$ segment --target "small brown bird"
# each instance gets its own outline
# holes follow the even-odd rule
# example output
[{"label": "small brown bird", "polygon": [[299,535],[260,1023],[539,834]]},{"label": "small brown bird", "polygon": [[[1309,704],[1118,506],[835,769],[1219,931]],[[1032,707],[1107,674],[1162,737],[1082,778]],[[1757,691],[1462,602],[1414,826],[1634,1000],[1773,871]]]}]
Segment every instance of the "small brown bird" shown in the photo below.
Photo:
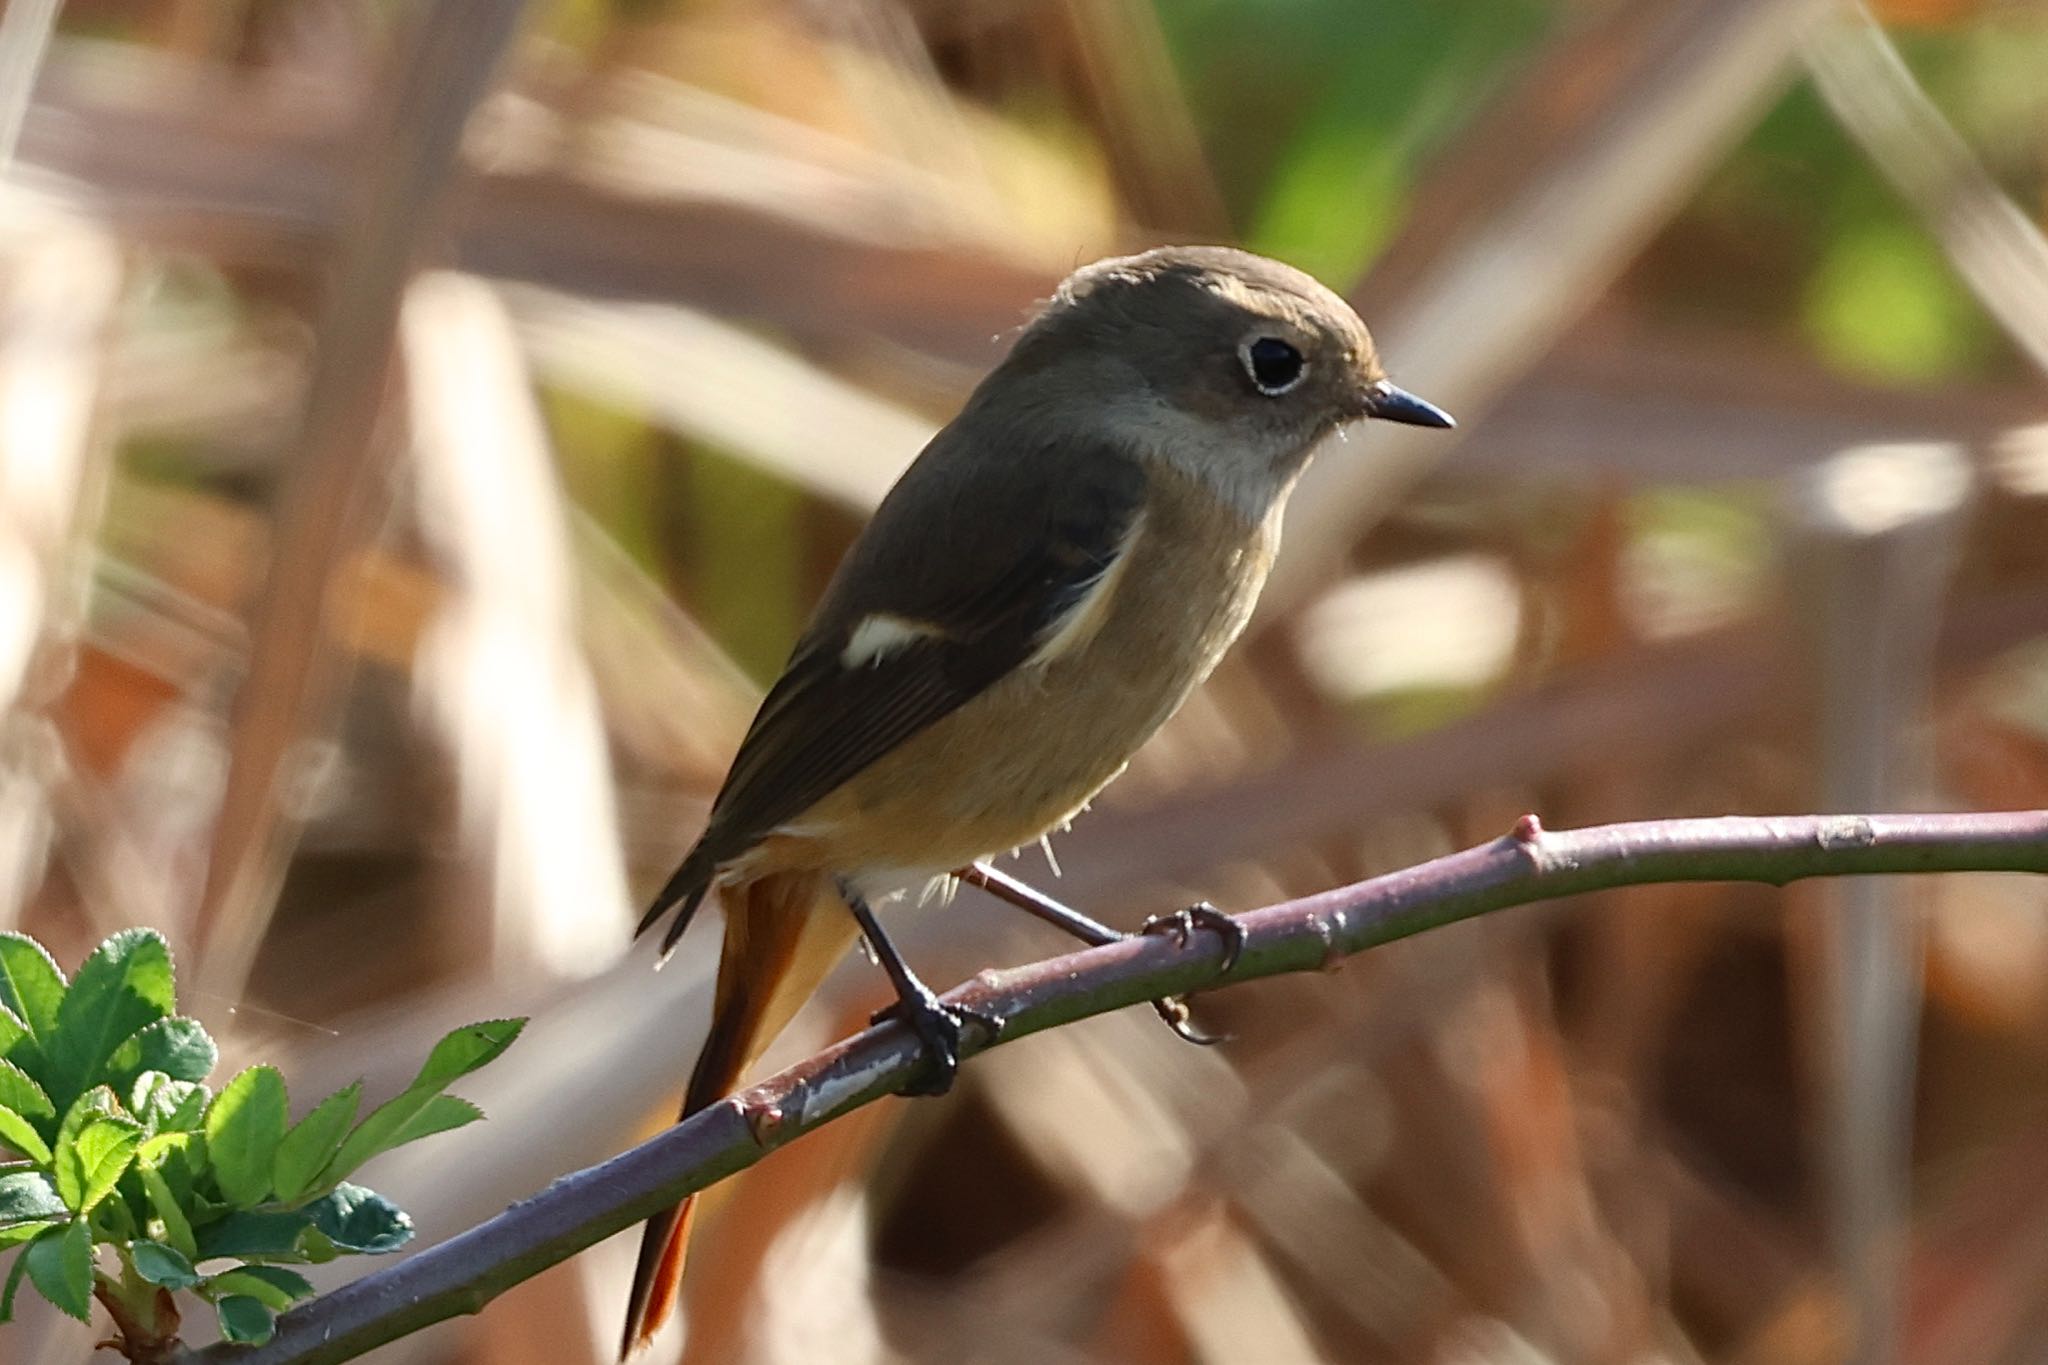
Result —
[{"label": "small brown bird", "polygon": [[[702,835],[639,925],[643,932],[674,911],[661,946],[670,952],[712,887],[719,890],[726,921],[711,1024],[681,1105],[684,1118],[724,1097],[849,945],[864,932],[900,996],[897,1011],[927,1046],[926,1093],[951,1084],[962,1019],[919,981],[874,921],[872,904],[1041,837],[1076,814],[1201,682],[1246,623],[1278,545],[1282,505],[1316,445],[1336,428],[1366,416],[1447,428],[1451,418],[1388,382],[1365,327],[1345,301],[1300,271],[1238,250],[1173,246],[1079,269],[892,489],[844,561],[741,745]],[[624,1352],[641,1347],[673,1310],[692,1205],[687,1201],[647,1224],[627,1319]]]}]

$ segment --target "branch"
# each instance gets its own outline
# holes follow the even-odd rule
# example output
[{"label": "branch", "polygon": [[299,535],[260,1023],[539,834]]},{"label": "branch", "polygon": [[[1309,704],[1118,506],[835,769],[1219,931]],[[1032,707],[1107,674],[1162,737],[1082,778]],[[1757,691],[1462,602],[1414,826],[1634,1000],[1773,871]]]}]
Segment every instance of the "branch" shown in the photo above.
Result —
[{"label": "branch", "polygon": [[[1506,837],[1417,866],[1241,915],[1246,940],[1234,968],[1220,972],[1221,944],[1214,934],[1198,934],[1183,946],[1166,935],[1143,936],[1012,969],[984,971],[945,999],[1002,1021],[1001,1043],[1158,997],[1281,973],[1328,969],[1353,953],[1505,907],[1624,885],[1697,881],[1749,881],[1781,885],[1807,877],[1950,871],[2048,871],[2048,811],[1979,814],[1697,819],[1645,822],[1549,833],[1529,814]],[[305,1365],[346,1360],[445,1318],[478,1311],[502,1291],[761,1159],[767,1152],[904,1086],[919,1066],[918,1043],[894,1024],[869,1029],[599,1165],[566,1177],[485,1223],[282,1316],[274,1340],[256,1348],[218,1345],[182,1354],[179,1365]],[[971,1024],[962,1055],[981,1052],[999,1041]]]}]

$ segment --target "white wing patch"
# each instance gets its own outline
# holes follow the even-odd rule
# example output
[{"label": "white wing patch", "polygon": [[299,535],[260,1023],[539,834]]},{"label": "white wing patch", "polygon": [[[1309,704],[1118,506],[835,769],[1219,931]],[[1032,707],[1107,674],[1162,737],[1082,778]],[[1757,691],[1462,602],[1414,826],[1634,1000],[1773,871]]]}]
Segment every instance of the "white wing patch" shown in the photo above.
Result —
[{"label": "white wing patch", "polygon": [[886,659],[922,639],[945,638],[947,633],[938,625],[885,613],[875,613],[861,620],[850,633],[847,643],[840,655],[840,666],[848,670],[878,665]]},{"label": "white wing patch", "polygon": [[1130,559],[1131,552],[1143,530],[1146,516],[1141,511],[1123,535],[1110,562],[1066,613],[1048,625],[1027,664],[1042,667],[1085,646],[1106,621],[1116,589]]}]

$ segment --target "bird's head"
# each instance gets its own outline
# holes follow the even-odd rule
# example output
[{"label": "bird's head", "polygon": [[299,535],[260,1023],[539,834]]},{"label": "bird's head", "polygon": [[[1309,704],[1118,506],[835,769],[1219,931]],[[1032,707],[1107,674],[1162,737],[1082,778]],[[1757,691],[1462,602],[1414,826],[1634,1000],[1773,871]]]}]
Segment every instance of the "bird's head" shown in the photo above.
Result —
[{"label": "bird's head", "polygon": [[1455,424],[1446,413],[1389,381],[1367,329],[1349,303],[1310,276],[1285,264],[1228,247],[1168,247],[1088,265],[1067,278],[997,374],[1035,393],[1038,412],[1056,408],[1075,423],[1104,424],[1115,437],[1255,495],[1269,476],[1283,489],[1324,436],[1350,422],[1367,417],[1445,429]]}]

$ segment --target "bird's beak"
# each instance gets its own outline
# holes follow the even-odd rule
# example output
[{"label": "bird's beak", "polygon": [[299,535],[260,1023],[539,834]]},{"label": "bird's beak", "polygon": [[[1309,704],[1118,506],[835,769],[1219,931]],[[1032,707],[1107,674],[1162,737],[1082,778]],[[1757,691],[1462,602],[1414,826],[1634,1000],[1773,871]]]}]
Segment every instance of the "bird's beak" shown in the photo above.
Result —
[{"label": "bird's beak", "polygon": [[1433,404],[1396,386],[1389,381],[1380,380],[1367,387],[1364,396],[1364,411],[1366,416],[1412,425],[1448,429],[1456,427],[1455,420],[1447,413]]}]

